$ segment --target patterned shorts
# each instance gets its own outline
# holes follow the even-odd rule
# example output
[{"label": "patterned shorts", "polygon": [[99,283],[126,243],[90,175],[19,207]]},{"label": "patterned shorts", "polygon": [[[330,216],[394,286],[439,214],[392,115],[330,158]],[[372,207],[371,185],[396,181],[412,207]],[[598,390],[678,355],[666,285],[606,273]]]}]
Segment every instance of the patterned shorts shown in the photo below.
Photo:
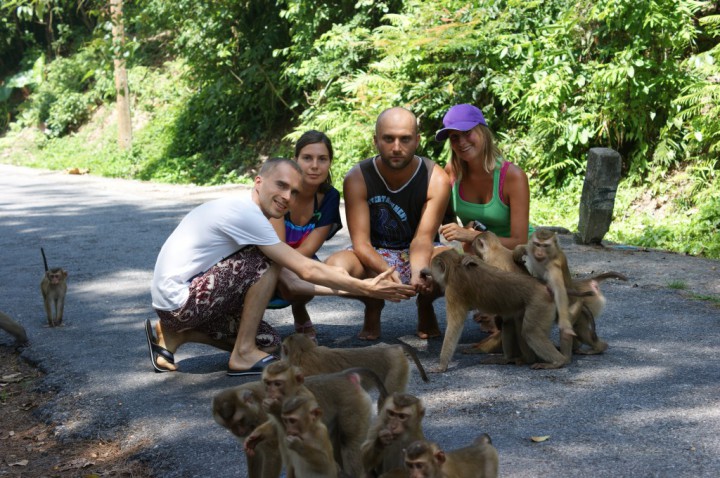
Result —
[{"label": "patterned shorts", "polygon": [[[188,299],[182,307],[173,311],[156,311],[164,327],[174,331],[197,330],[218,338],[227,337],[236,337],[246,294],[249,288],[257,282],[270,266],[271,262],[256,246],[249,246],[221,261],[202,274],[191,280]],[[263,319],[260,323],[256,337],[256,343],[260,348],[280,345],[280,335]]]},{"label": "patterned shorts", "polygon": [[389,266],[395,266],[396,270],[400,277],[403,284],[409,284],[411,277],[411,271],[409,259],[409,249],[396,249],[376,248],[376,252],[382,257]]},{"label": "patterned shorts", "polygon": [[[375,248],[376,252],[382,257],[389,266],[395,266],[397,273],[398,273],[403,284],[410,284],[411,276],[411,270],[409,258],[409,249],[397,249]],[[443,244],[439,242],[435,242],[433,247],[443,247]],[[352,245],[347,249],[352,251]]]}]

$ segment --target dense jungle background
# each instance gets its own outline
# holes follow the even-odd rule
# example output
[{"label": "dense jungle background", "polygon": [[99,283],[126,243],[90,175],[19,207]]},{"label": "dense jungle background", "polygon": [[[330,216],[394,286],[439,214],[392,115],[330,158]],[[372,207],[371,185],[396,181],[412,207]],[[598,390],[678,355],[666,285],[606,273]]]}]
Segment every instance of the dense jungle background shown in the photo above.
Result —
[{"label": "dense jungle background", "polygon": [[[449,156],[447,146],[432,140],[446,110],[455,103],[470,102],[482,108],[506,158],[525,168],[532,182],[531,222],[575,229],[588,148],[609,146],[623,157],[623,179],[616,200],[614,221],[606,240],[720,258],[720,64],[720,1],[673,0],[463,0],[335,0],[323,2],[304,0],[172,0],[5,0],[0,8],[0,162],[142,180],[204,184],[247,182],[266,156],[291,155],[293,140],[308,128],[322,129],[332,137],[336,155],[332,171],[337,188],[351,165],[373,153],[372,132],[377,113],[390,106],[405,105],[419,116],[423,138],[421,153],[444,164]],[[127,100],[133,135],[119,139],[117,100]],[[124,93],[123,74],[127,75],[128,94]]]}]

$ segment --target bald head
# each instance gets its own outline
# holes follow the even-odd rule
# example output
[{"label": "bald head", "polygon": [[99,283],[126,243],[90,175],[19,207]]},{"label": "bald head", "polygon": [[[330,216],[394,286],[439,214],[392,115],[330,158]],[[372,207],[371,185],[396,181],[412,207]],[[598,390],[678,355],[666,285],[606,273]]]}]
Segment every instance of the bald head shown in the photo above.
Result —
[{"label": "bald head", "polygon": [[418,131],[417,118],[412,112],[405,108],[401,107],[392,107],[381,112],[376,121],[375,130],[375,134],[378,135],[385,125],[392,124],[400,124],[410,126],[412,127],[412,133],[416,136]]},{"label": "bald head", "polygon": [[384,111],[378,116],[374,138],[374,142],[383,165],[390,170],[402,171],[412,169],[414,156],[419,143],[417,120],[413,113],[403,107],[394,107]]}]

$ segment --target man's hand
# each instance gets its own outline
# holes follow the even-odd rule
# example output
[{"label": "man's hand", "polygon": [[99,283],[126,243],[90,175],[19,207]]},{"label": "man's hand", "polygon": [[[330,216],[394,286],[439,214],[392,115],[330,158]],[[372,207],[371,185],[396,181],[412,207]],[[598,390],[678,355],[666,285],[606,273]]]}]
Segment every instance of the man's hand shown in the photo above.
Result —
[{"label": "man's hand", "polygon": [[418,294],[428,294],[433,291],[434,283],[432,277],[424,275],[421,270],[417,275],[413,275],[411,279],[411,284],[415,289]]},{"label": "man's hand", "polygon": [[412,285],[405,285],[400,282],[399,277],[394,266],[373,278],[363,280],[369,284],[368,294],[375,298],[397,302],[411,298],[416,295],[416,288]]}]

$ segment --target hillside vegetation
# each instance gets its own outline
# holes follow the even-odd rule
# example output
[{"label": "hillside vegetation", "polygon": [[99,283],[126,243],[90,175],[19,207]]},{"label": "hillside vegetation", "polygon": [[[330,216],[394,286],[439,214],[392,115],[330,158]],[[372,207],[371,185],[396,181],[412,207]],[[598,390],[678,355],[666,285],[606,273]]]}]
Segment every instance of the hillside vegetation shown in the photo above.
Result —
[{"label": "hillside vegetation", "polygon": [[[125,43],[113,41],[110,1],[9,0],[0,9],[0,162],[53,169],[86,168],[93,174],[156,181],[210,184],[247,181],[265,156],[291,154],[292,140],[309,127],[328,132],[337,152],[332,172],[337,187],[350,166],[373,153],[372,132],[377,113],[390,106],[405,105],[419,116],[423,140],[421,152],[445,164],[448,148],[432,139],[448,106],[465,101],[479,106],[496,134],[505,157],[525,168],[532,182],[531,222],[575,228],[588,148],[611,147],[623,156],[623,178],[616,201],[614,222],[607,240],[720,258],[720,100],[720,3],[690,0],[504,1],[339,0],[318,2],[304,0],[126,1],[123,12]],[[132,146],[126,150],[118,148],[113,59],[126,60],[133,129]]]}]

